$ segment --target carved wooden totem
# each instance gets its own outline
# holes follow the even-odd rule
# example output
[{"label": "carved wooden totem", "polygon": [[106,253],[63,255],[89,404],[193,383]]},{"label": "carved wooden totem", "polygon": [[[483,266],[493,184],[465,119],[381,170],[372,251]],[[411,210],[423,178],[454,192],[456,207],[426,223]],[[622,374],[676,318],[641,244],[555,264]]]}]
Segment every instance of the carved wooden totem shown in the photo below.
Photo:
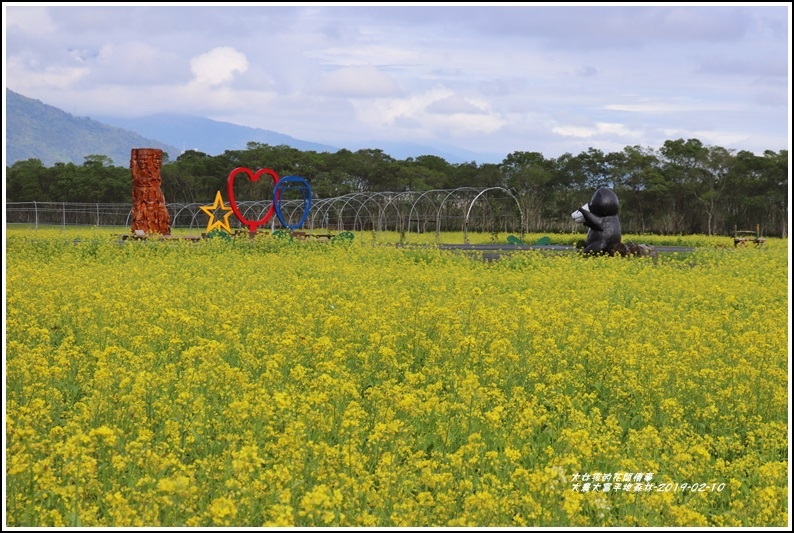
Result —
[{"label": "carved wooden totem", "polygon": [[162,150],[150,148],[142,148],[138,149],[132,149],[130,165],[133,184],[133,193],[132,228],[133,233],[140,233],[138,229],[147,234],[170,235],[170,216],[166,208],[164,195],[161,189],[160,169],[162,164]]}]

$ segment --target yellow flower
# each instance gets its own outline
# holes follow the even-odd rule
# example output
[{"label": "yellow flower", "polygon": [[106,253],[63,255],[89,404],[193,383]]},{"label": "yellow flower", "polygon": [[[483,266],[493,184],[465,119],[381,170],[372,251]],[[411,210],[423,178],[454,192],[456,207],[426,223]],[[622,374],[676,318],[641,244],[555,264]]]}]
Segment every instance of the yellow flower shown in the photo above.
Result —
[{"label": "yellow flower", "polygon": [[235,504],[230,498],[224,497],[220,497],[213,499],[209,506],[208,511],[213,524],[217,525],[226,526],[230,525],[232,520],[236,517],[237,511]]}]

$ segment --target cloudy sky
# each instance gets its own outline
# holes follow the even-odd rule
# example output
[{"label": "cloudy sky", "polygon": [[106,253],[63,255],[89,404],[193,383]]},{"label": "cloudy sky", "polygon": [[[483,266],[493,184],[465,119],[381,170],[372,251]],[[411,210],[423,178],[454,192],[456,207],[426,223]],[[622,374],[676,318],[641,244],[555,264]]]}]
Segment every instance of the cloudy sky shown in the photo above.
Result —
[{"label": "cloudy sky", "polygon": [[163,112],[182,113],[271,130],[305,140],[337,146],[359,142],[406,141],[435,146],[450,146],[503,156],[516,151],[538,151],[548,158],[597,148],[609,153],[631,145],[658,148],[668,139],[697,138],[706,144],[757,152],[790,148],[790,3],[749,4],[553,5],[527,3],[479,4],[404,4],[324,5],[308,3],[154,5],[125,3],[57,6],[46,2],[29,6],[3,3],[5,87],[78,116],[139,116]]}]

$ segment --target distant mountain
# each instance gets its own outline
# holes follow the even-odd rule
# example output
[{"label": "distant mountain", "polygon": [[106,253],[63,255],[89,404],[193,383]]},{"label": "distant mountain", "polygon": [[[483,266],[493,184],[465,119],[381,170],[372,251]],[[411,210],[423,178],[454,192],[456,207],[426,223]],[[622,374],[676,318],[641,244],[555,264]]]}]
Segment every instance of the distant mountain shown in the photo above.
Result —
[{"label": "distant mountain", "polygon": [[129,118],[106,116],[95,116],[96,119],[108,124],[134,131],[144,136],[160,139],[164,142],[180,147],[180,151],[195,150],[214,156],[222,154],[228,150],[244,150],[248,142],[257,142],[273,146],[286,145],[302,151],[328,152],[335,153],[340,148],[296,139],[287,135],[267,130],[242,126],[195,116],[164,113],[141,117]]},{"label": "distant mountain", "polygon": [[134,132],[104,124],[86,117],[76,117],[62,110],[6,89],[6,165],[11,166],[17,161],[38,158],[47,168],[59,162],[82,165],[88,155],[104,155],[110,158],[115,166],[125,167],[129,165],[132,148],[161,148],[173,160],[181,153],[176,146],[148,138]]},{"label": "distant mountain", "polygon": [[361,149],[378,149],[398,160],[427,155],[437,156],[452,164],[474,162],[481,163],[500,163],[505,155],[477,153],[450,146],[436,147],[412,143],[371,141],[353,142],[337,147],[298,139],[273,131],[236,125],[195,116],[166,113],[134,118],[99,116],[79,118],[59,109],[6,89],[6,164],[10,166],[20,160],[38,158],[48,167],[58,162],[83,163],[85,156],[98,154],[110,157],[116,166],[128,166],[131,148],[162,148],[173,161],[186,150],[196,150],[212,156],[220,155],[228,150],[244,150],[248,142],[257,142],[273,146],[286,145],[302,151],[328,152],[333,153],[343,148],[354,152]]},{"label": "distant mountain", "polygon": [[144,136],[159,139],[164,142],[180,147],[181,151],[196,150],[212,156],[220,155],[228,150],[244,150],[248,142],[257,142],[273,146],[286,145],[302,151],[309,151],[334,153],[343,148],[354,151],[361,149],[379,149],[390,156],[399,160],[426,155],[435,155],[452,164],[475,161],[480,162],[501,162],[504,156],[476,153],[453,147],[438,148],[412,143],[388,142],[372,141],[347,143],[342,146],[333,146],[302,140],[269,130],[247,127],[190,115],[164,113],[135,118],[107,116],[95,116],[94,118],[102,122],[134,131]]}]

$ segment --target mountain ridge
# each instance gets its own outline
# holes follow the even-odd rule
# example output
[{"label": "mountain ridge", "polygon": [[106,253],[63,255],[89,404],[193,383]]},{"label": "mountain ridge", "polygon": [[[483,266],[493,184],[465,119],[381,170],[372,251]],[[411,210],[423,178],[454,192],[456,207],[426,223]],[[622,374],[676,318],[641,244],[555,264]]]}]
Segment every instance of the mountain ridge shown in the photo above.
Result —
[{"label": "mountain ridge", "polygon": [[132,148],[141,147],[160,148],[173,159],[180,154],[178,148],[160,141],[147,138],[136,133],[102,123],[87,117],[77,117],[55,107],[22,95],[6,88],[6,129],[5,133],[6,165],[11,166],[16,162],[34,158],[40,160],[44,166],[52,166],[59,163],[83,164],[88,155],[102,155],[109,157],[115,166],[128,166]]},{"label": "mountain ridge", "polygon": [[212,156],[220,155],[228,150],[245,150],[248,142],[258,142],[272,146],[285,145],[303,151],[327,152],[334,153],[344,148],[354,152],[363,149],[380,149],[385,153],[398,160],[425,155],[432,155],[440,157],[451,163],[465,163],[485,157],[500,162],[501,158],[494,154],[484,155],[457,148],[437,148],[410,142],[350,142],[340,146],[336,146],[298,139],[288,135],[270,130],[248,127],[198,116],[173,113],[159,113],[140,117],[120,117],[105,115],[94,117],[102,122],[135,131],[144,136],[155,137],[171,144],[179,146],[183,150],[196,150]]},{"label": "mountain ridge", "polygon": [[10,166],[19,161],[36,158],[46,166],[62,163],[82,164],[88,155],[104,155],[110,158],[115,166],[127,166],[132,148],[143,147],[161,148],[172,161],[188,150],[196,150],[211,156],[221,155],[228,150],[245,150],[248,142],[258,142],[274,146],[285,145],[302,151],[331,152],[346,149],[354,152],[363,149],[379,149],[394,159],[401,160],[427,155],[439,157],[452,164],[475,162],[501,162],[501,157],[495,154],[481,154],[454,147],[439,148],[408,142],[352,142],[340,147],[298,139],[278,132],[228,123],[197,116],[172,113],[162,113],[133,118],[110,116],[77,117],[56,107],[25,96],[6,88],[6,165]]},{"label": "mountain ridge", "polygon": [[221,154],[228,150],[245,150],[248,142],[258,142],[274,146],[287,145],[302,151],[335,152],[340,149],[329,145],[300,140],[274,131],[247,127],[197,116],[174,113],[160,113],[139,117],[96,116],[97,120],[118,127],[130,130],[149,137],[157,137],[180,147],[182,151],[195,150],[214,156]]}]

